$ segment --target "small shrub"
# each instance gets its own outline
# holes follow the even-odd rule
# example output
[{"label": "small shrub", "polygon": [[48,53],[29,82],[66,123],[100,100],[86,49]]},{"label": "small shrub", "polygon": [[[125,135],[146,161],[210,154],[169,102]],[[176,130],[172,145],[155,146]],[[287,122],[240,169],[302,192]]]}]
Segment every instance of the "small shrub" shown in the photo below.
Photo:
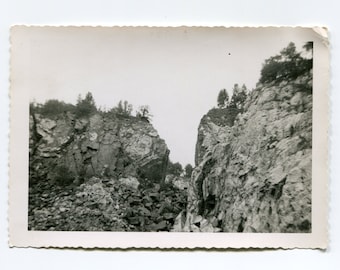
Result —
[{"label": "small shrub", "polygon": [[59,115],[66,112],[74,112],[75,108],[75,106],[71,104],[63,102],[58,100],[53,99],[47,101],[43,104],[30,103],[30,112],[32,116],[36,113],[40,114],[44,117],[46,117],[52,119],[56,118]]},{"label": "small shrub", "polygon": [[186,177],[190,178],[192,174],[193,168],[191,164],[187,164],[184,169],[185,173],[185,177]]},{"label": "small shrub", "polygon": [[173,163],[169,160],[167,170],[167,174],[172,174],[176,176],[180,176],[183,171],[182,165],[179,162]]},{"label": "small shrub", "polygon": [[75,113],[77,117],[88,117],[96,113],[97,111],[97,110],[94,99],[91,93],[92,92],[88,92],[83,100],[81,97],[81,95],[79,95],[75,109]]},{"label": "small shrub", "polygon": [[150,112],[150,107],[147,105],[142,105],[144,106],[140,106],[138,111],[136,113],[136,117],[145,121],[150,122],[152,117],[152,114]]}]

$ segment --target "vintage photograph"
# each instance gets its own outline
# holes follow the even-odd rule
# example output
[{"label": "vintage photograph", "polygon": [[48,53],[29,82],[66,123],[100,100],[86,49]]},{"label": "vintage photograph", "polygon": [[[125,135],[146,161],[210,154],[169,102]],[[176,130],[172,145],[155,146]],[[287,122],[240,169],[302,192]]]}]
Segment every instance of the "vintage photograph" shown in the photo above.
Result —
[{"label": "vintage photograph", "polygon": [[[315,92],[326,95],[327,83],[317,84],[315,73],[319,63],[315,58],[315,50],[324,46],[317,31],[307,28],[143,27],[18,27],[12,28],[12,92],[24,93],[19,107],[23,110],[27,152],[26,179],[16,180],[18,185],[27,185],[25,198],[26,212],[25,224],[27,232],[129,232],[164,233],[190,235],[213,233],[220,235],[278,234],[307,236],[320,231],[312,214],[319,208],[322,217],[326,205],[314,198],[317,185],[326,186],[327,179],[314,178],[315,153],[321,145],[315,133],[317,110]],[[326,155],[322,154],[317,158],[322,160]]]}]

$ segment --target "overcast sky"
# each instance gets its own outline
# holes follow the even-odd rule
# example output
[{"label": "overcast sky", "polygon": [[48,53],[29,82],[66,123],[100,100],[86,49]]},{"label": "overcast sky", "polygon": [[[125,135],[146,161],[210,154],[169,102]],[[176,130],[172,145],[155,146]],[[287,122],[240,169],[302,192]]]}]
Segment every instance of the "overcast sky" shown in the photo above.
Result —
[{"label": "overcast sky", "polygon": [[175,162],[194,164],[194,154],[199,122],[202,116],[216,104],[217,95],[220,89],[225,88],[230,92],[234,83],[245,84],[249,90],[254,88],[259,77],[262,64],[266,58],[276,54],[291,41],[295,42],[298,46],[310,40],[311,31],[290,28],[285,30],[276,28],[265,29],[187,28],[28,28],[23,36],[22,47],[26,53],[23,57],[27,62],[23,67],[25,75],[24,84],[30,92],[30,99],[39,102],[44,102],[49,99],[58,99],[75,104],[79,94],[85,95],[88,91],[92,92],[97,106],[108,109],[116,105],[119,100],[128,100],[136,109],[141,105],[149,105],[153,114],[152,123],[167,144],[170,150],[170,159]]}]

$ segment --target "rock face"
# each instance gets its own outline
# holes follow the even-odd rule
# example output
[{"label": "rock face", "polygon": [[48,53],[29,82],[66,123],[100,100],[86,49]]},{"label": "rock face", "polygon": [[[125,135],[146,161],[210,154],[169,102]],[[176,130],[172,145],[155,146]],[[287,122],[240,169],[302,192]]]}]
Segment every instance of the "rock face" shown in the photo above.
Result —
[{"label": "rock face", "polygon": [[31,116],[30,127],[30,165],[31,173],[39,174],[34,178],[58,179],[58,175],[62,174],[63,181],[68,177],[81,181],[95,176],[119,179],[138,187],[137,179],[148,179],[159,183],[164,180],[169,151],[164,141],[159,136],[157,132],[149,122],[133,117],[118,117],[95,114],[89,118],[77,119],[71,114],[65,114],[54,120],[43,118],[36,114]]},{"label": "rock face", "polygon": [[200,123],[198,130],[198,134],[196,146],[195,157],[195,165],[197,166],[201,163],[206,152],[210,152],[215,145],[219,143],[224,142],[228,138],[230,131],[231,133],[230,123],[223,118],[221,122],[222,115],[228,113],[228,111],[223,109],[212,109],[215,111],[220,111],[220,115],[219,113],[216,117],[216,114],[211,115],[211,114],[204,115]]},{"label": "rock face", "polygon": [[37,114],[32,114],[30,121],[30,173],[28,223],[28,230],[77,231],[170,231],[176,217],[186,206],[186,192],[177,188],[174,183],[164,183],[169,151],[165,143],[148,121],[134,117],[125,117],[114,115],[95,114],[89,118],[77,119],[70,113],[66,113],[54,119],[43,118]]},{"label": "rock face", "polygon": [[260,85],[249,94],[244,107],[244,112],[237,116],[233,125],[215,121],[208,115],[203,117],[198,132],[198,140],[196,150],[196,167],[193,172],[189,187],[187,215],[177,230],[192,231],[256,232],[311,232],[311,200],[312,148],[312,75],[309,73],[293,81]]}]

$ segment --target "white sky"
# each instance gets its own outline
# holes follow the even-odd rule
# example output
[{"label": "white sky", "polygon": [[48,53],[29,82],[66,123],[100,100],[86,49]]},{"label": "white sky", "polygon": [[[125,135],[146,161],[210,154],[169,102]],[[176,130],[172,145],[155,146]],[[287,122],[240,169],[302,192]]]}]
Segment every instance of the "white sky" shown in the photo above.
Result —
[{"label": "white sky", "polygon": [[171,150],[170,159],[175,162],[194,164],[194,156],[198,125],[201,118],[211,108],[216,105],[217,95],[220,89],[225,88],[230,92],[234,83],[245,84],[250,89],[254,88],[259,78],[261,67],[265,59],[276,54],[292,40],[298,46],[310,40],[311,32],[293,28],[286,29],[272,28],[268,29],[186,28],[43,28],[37,27],[26,29],[22,45],[26,53],[23,57],[27,62],[23,71],[24,83],[30,91],[30,99],[39,102],[44,102],[49,99],[58,99],[75,104],[79,93],[84,96],[86,92],[91,91],[98,106],[110,108],[116,105],[119,100],[126,100],[133,104],[135,110],[140,105],[149,104],[153,115],[152,123]]}]

